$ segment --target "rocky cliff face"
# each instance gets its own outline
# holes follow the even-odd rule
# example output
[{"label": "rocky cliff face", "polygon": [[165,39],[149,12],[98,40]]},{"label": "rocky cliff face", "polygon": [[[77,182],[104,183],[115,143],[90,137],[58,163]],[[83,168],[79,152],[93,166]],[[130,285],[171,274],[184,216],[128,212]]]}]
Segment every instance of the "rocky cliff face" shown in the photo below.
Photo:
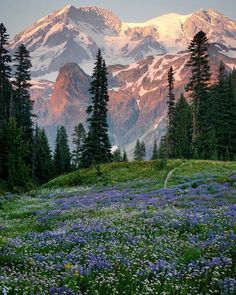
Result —
[{"label": "rocky cliff face", "polygon": [[42,92],[35,92],[38,85],[36,82],[31,91],[32,97],[35,102],[35,109],[38,116],[38,120],[39,125],[44,126],[49,135],[51,145],[53,145],[55,137],[57,126],[62,125],[66,126],[69,135],[73,134],[74,126],[81,122],[85,122],[86,118],[86,110],[89,100],[90,77],[75,63],[68,63],[60,69],[58,76],[54,85],[50,84],[50,92],[52,93],[48,99],[44,98]]}]

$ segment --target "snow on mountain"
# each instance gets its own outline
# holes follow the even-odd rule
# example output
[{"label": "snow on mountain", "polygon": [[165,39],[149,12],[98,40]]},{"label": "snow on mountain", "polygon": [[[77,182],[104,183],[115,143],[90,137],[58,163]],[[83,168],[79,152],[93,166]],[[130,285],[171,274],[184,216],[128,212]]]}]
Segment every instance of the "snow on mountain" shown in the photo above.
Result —
[{"label": "snow on mountain", "polygon": [[[74,6],[69,5],[60,10],[56,11],[41,19],[23,32],[15,36],[11,43],[10,49],[14,49],[24,42],[31,52],[34,66],[33,73],[37,75],[37,71],[47,72],[51,73],[55,77],[57,72],[49,69],[51,66],[56,68],[60,65],[56,63],[58,55],[60,60],[68,62],[74,57],[66,54],[74,54],[73,48],[80,47],[79,53],[82,56],[75,61],[83,67],[93,62],[90,58],[95,56],[97,48],[101,46],[105,58],[108,64],[130,64],[136,56],[131,54],[145,46],[144,55],[136,59],[141,60],[150,55],[161,57],[157,52],[166,53],[166,51],[173,54],[180,50],[184,50],[195,33],[201,29],[207,33],[210,42],[217,42],[226,46],[223,53],[233,58],[236,52],[233,45],[236,38],[236,22],[213,10],[200,10],[188,15],[181,15],[173,13],[158,17],[143,23],[122,23],[112,12],[95,6],[75,8]],[[131,67],[135,67],[138,63],[132,63]]]},{"label": "snow on mountain", "polygon": [[165,131],[166,117],[166,77],[170,66],[174,67],[176,98],[184,91],[184,86],[188,80],[190,73],[186,65],[189,55],[186,49],[193,36],[202,29],[207,35],[211,43],[209,55],[213,74],[222,59],[229,71],[236,67],[236,22],[213,10],[199,10],[187,15],[176,14],[172,13],[155,18],[142,23],[122,23],[119,18],[110,11],[94,6],[77,8],[69,5],[39,20],[23,32],[15,36],[10,45],[10,50],[14,51],[20,44],[24,43],[31,53],[33,68],[33,78],[31,92],[32,97],[35,102],[34,106],[35,112],[38,116],[38,123],[46,128],[52,145],[57,125],[65,125],[69,134],[73,132],[74,127],[79,121],[86,122],[86,107],[89,102],[89,90],[90,79],[89,75],[92,71],[94,61],[98,48],[100,48],[108,66],[109,76],[109,116],[110,136],[113,144],[120,147],[126,147],[128,153],[132,151],[135,141],[139,138],[145,141],[149,152],[154,139],[160,140]]},{"label": "snow on mountain", "polygon": [[205,31],[208,37],[210,42],[216,42],[224,45],[230,48],[236,48],[236,22],[211,9],[207,10],[200,10],[187,15],[183,15],[172,13],[155,18],[142,23],[122,23],[119,18],[110,11],[96,6],[82,7],[76,8],[70,4],[62,9],[55,11],[39,20],[30,27],[15,36],[10,45],[10,49],[14,51],[23,42],[31,53],[33,67],[32,70],[32,75],[38,79],[50,77],[53,81],[60,67],[69,62],[77,62],[87,73],[91,73],[95,56],[98,49],[100,47],[108,65],[121,64],[129,64],[144,59],[148,56],[170,53],[176,53],[181,50],[185,50],[193,36],[200,30]]}]

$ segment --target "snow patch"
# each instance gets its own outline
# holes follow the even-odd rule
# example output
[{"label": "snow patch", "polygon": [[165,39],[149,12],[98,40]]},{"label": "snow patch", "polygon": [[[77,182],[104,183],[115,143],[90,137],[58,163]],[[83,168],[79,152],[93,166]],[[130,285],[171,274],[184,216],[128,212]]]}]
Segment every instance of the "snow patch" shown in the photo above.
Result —
[{"label": "snow patch", "polygon": [[232,63],[228,63],[228,65],[226,62],[226,66],[228,66],[231,70],[236,69],[236,65]]},{"label": "snow patch", "polygon": [[116,151],[118,148],[118,146],[114,145],[113,145],[111,149],[111,151],[112,153]]},{"label": "snow patch", "polygon": [[139,111],[140,109],[140,100],[136,100],[138,107]]}]

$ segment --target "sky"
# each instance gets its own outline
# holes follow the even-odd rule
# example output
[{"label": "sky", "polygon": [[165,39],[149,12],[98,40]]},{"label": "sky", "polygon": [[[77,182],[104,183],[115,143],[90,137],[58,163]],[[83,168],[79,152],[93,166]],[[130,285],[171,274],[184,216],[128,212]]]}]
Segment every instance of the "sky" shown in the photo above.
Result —
[{"label": "sky", "polygon": [[188,14],[201,8],[205,9],[212,8],[224,14],[228,17],[236,20],[236,0],[72,0],[68,1],[64,0],[0,0],[0,22],[4,23],[11,38],[13,38],[15,34],[20,32],[41,18],[53,11],[61,8],[67,5],[71,4],[77,7],[95,5],[112,10],[122,21],[131,22],[142,22],[161,15],[172,12],[183,14]]}]

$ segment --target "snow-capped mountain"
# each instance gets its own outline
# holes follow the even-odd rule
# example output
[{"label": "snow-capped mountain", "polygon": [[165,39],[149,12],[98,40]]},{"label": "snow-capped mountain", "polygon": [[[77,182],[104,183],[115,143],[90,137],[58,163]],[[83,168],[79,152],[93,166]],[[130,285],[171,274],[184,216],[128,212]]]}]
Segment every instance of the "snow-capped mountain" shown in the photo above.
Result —
[{"label": "snow-capped mountain", "polygon": [[200,10],[188,15],[181,15],[172,13],[155,18],[142,23],[122,23],[120,19],[111,12],[105,9],[94,6],[77,8],[73,6],[69,5],[60,10],[55,11],[35,23],[29,28],[15,36],[10,45],[10,49],[14,50],[23,42],[31,53],[33,67],[32,72],[33,77],[38,77],[55,81],[59,68],[68,62],[77,62],[86,73],[90,73],[93,66],[94,58],[100,47],[108,65],[121,64],[126,65],[143,59],[151,55],[158,55],[168,53],[175,53],[186,48],[193,36],[200,30],[204,30],[209,38],[209,42],[216,42],[224,45],[229,48],[231,47],[236,48],[236,22],[213,10]]},{"label": "snow-capped mountain", "polygon": [[[31,95],[35,102],[34,106],[38,119],[38,123],[46,128],[51,144],[53,144],[57,125],[64,124],[70,137],[73,132],[74,126],[80,122],[86,123],[86,108],[89,103],[89,94],[90,74],[98,48],[100,48],[108,66],[109,78],[109,130],[112,143],[120,147],[125,147],[130,154],[137,138],[145,141],[149,153],[155,137],[159,142],[165,131],[167,85],[166,78],[169,67],[173,66],[175,74],[175,90],[177,100],[189,79],[190,72],[186,65],[189,55],[186,50],[190,41],[197,32],[202,30],[206,33],[211,44],[209,51],[212,73],[216,73],[216,69],[222,59],[229,71],[236,67],[236,22],[213,10],[200,10],[188,15],[168,14],[147,21],[143,23],[122,23],[119,18],[109,11],[95,6],[77,8],[73,6],[67,6],[62,9],[54,12],[36,22],[23,32],[15,36],[10,45],[10,50],[14,51],[21,43],[25,44],[31,53],[33,68]],[[216,79],[213,74],[212,80]]]}]

